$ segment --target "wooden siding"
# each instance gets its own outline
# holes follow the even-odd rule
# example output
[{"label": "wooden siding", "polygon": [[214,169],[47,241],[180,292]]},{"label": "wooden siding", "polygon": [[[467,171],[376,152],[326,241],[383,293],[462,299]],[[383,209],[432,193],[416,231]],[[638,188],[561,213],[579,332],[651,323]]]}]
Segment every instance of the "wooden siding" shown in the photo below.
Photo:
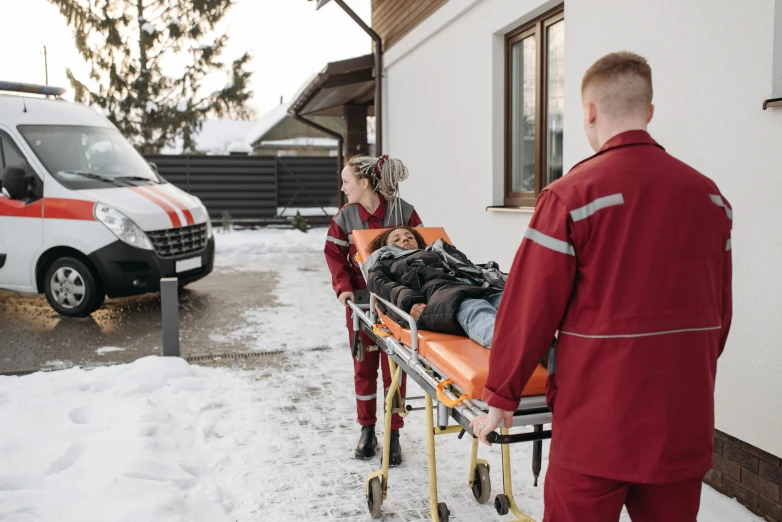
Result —
[{"label": "wooden siding", "polygon": [[382,37],[384,51],[389,49],[447,1],[448,0],[372,0],[372,28]]}]

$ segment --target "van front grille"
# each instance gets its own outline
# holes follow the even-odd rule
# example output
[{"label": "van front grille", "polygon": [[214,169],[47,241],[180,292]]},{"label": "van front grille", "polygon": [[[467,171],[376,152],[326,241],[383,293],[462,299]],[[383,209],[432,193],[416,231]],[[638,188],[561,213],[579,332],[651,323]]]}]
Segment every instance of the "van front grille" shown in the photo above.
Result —
[{"label": "van front grille", "polygon": [[182,256],[199,252],[204,249],[207,243],[207,224],[202,224],[177,228],[149,232],[147,233],[152,243],[157,254],[163,258],[172,258]]}]

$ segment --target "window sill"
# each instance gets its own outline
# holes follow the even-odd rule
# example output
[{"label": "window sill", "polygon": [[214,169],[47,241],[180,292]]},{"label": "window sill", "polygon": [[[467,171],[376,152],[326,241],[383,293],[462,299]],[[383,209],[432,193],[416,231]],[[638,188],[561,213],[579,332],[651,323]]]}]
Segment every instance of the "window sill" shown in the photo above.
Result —
[{"label": "window sill", "polygon": [[767,108],[780,107],[782,107],[782,98],[771,98],[773,99],[768,99],[763,102],[763,110],[767,110]]},{"label": "window sill", "polygon": [[492,212],[498,212],[521,213],[534,213],[535,207],[525,207],[503,206],[488,206],[485,211]]}]

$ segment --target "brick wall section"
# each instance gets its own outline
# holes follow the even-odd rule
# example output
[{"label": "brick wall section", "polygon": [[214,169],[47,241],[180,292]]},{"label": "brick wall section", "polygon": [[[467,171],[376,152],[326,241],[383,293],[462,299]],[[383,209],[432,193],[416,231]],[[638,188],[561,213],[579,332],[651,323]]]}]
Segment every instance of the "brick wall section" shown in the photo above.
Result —
[{"label": "brick wall section", "polygon": [[717,430],[715,434],[714,465],[704,480],[709,485],[726,495],[735,498],[753,512],[769,522],[782,522],[782,459]]}]

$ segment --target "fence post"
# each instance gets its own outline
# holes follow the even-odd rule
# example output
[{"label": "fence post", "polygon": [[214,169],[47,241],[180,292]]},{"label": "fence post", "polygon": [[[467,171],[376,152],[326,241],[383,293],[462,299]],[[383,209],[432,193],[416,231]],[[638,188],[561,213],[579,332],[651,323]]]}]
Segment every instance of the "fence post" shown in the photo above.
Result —
[{"label": "fence post", "polygon": [[178,289],[178,278],[164,278],[160,280],[161,298],[162,328],[163,356],[171,356],[180,357],[179,318]]}]

